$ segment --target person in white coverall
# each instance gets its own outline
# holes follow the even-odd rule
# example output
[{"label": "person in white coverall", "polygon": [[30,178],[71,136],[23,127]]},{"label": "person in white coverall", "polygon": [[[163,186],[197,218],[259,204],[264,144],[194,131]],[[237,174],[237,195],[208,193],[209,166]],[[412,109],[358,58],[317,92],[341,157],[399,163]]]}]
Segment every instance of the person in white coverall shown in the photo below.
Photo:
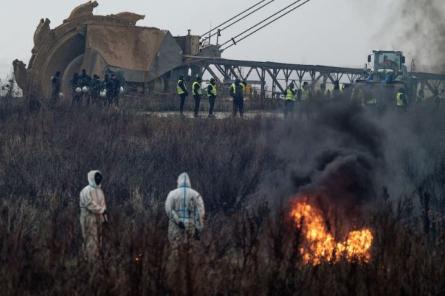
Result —
[{"label": "person in white coverall", "polygon": [[173,249],[176,249],[182,245],[186,245],[200,239],[200,234],[204,225],[205,210],[203,200],[200,194],[191,188],[191,184],[190,179],[187,173],[182,173],[178,178],[178,188],[169,193],[165,205],[166,213],[169,219],[168,238]]},{"label": "person in white coverall", "polygon": [[80,194],[80,219],[83,241],[83,251],[86,259],[90,261],[96,259],[100,253],[102,228],[103,225],[106,221],[106,206],[104,194],[101,188],[101,185],[103,177],[100,171],[92,171],[88,173],[88,181],[89,185],[82,190]]}]

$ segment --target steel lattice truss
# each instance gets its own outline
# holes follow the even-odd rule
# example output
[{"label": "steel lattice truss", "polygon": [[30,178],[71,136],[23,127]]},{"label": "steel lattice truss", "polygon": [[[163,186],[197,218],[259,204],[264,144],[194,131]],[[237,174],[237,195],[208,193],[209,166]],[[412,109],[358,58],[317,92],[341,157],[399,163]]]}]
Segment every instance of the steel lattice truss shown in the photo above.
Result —
[{"label": "steel lattice truss", "polygon": [[[219,58],[212,58],[188,56],[185,62],[185,66],[191,68],[193,72],[199,74],[203,77],[207,75],[214,78],[221,84],[228,84],[233,82],[237,78],[245,81],[251,85],[258,86],[261,90],[261,96],[265,98],[266,90],[271,91],[272,95],[284,92],[288,84],[294,82],[299,88],[303,82],[308,82],[313,88],[318,84],[332,84],[337,80],[343,83],[352,83],[359,79],[364,79],[366,75],[365,69],[323,66],[280,63],[237,60],[231,60]],[[437,96],[445,87],[445,75],[432,74],[426,73],[411,73],[414,78],[413,82],[418,84],[418,88],[429,92],[431,96]],[[270,89],[266,88],[270,85]]]}]

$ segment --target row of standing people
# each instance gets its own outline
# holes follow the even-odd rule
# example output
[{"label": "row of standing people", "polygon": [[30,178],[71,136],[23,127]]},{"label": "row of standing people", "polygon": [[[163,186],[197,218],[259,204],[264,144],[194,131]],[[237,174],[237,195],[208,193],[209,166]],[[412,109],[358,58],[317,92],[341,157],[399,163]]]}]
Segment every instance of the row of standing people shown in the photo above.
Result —
[{"label": "row of standing people", "polygon": [[[238,79],[236,79],[234,83],[232,83],[229,90],[231,96],[233,100],[233,116],[237,116],[238,112],[242,118],[244,115],[244,98],[246,83]],[[191,89],[194,100],[194,116],[197,117],[199,116],[200,104],[203,96],[202,85],[202,81],[201,77],[197,77],[193,83]],[[210,118],[214,117],[215,104],[217,99],[218,91],[215,79],[212,78],[206,90],[206,92],[209,102],[209,112],[208,117]],[[189,95],[189,92],[183,76],[180,76],[177,83],[177,88],[176,92],[179,97],[180,101],[180,106],[179,110],[182,117],[184,113],[184,108],[186,100]]]},{"label": "row of standing people", "polygon": [[[108,105],[110,106],[114,104],[117,106],[119,105],[119,97],[123,90],[122,83],[113,72],[111,75],[106,74],[103,80],[96,74],[92,77],[88,75],[85,69],[83,69],[81,74],[74,73],[73,77],[70,82],[70,86],[72,98],[72,105],[82,105],[84,101],[87,105],[91,104]],[[60,72],[56,72],[54,76],[51,79],[51,105],[56,105],[59,98],[63,97],[62,88],[62,80]]]},{"label": "row of standing people", "polygon": [[[308,83],[304,82],[301,89],[296,89],[294,84],[292,82],[284,93],[285,101],[284,111],[286,116],[294,110],[296,100],[304,101],[309,99],[312,94]],[[229,92],[232,98],[233,106],[232,110],[234,118],[239,113],[242,118],[244,115],[244,99],[246,87],[246,83],[241,81],[240,79],[236,79],[235,82],[230,85]],[[200,103],[203,96],[202,87],[202,79],[198,76],[192,84],[192,93],[194,100],[194,116],[197,117],[199,116]],[[214,110],[217,94],[217,87],[215,79],[211,78],[207,90],[207,96],[209,100],[209,117],[214,117]],[[185,102],[189,94],[185,81],[183,76],[180,76],[177,83],[177,94],[180,99],[180,114],[183,115]],[[332,92],[322,87],[321,88],[323,95],[330,96],[334,96],[341,92],[339,83],[335,83]]]},{"label": "row of standing people", "polygon": [[[311,113],[311,109],[316,102],[315,102],[314,98],[338,99],[339,98],[348,99],[357,103],[363,106],[373,106],[377,104],[377,99],[371,94],[367,95],[358,87],[341,86],[336,80],[336,82],[332,91],[326,89],[325,85],[321,86],[319,91],[314,92],[310,87],[308,83],[304,82],[301,89],[296,88],[295,83],[291,82],[284,92],[284,112],[285,118],[293,112],[294,112],[297,102],[301,102],[299,111],[303,113]],[[393,99],[393,105],[398,109],[405,110],[408,105],[406,90],[403,88],[399,88]]]},{"label": "row of standing people", "polygon": [[123,90],[122,87],[121,82],[113,72],[110,77],[107,73],[102,81],[99,76],[95,74],[91,77],[87,74],[85,68],[81,74],[75,73],[71,82],[71,87],[73,99],[72,104],[82,105],[85,100],[87,105],[92,104],[114,105],[119,106],[119,96]]}]

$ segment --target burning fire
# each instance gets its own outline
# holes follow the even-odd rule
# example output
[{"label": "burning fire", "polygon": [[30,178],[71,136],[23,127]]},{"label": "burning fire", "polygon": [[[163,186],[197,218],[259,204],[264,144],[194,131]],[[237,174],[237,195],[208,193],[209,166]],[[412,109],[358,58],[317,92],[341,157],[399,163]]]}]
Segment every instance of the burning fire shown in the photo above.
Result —
[{"label": "burning fire", "polygon": [[305,263],[310,264],[317,265],[324,261],[331,262],[344,258],[349,261],[356,260],[363,262],[369,262],[371,258],[370,250],[372,245],[373,235],[369,228],[357,231],[351,231],[344,242],[337,242],[331,233],[327,231],[325,221],[320,211],[309,203],[304,201],[299,201],[294,204],[291,212],[291,216],[301,230],[305,239],[303,246],[300,250]]}]

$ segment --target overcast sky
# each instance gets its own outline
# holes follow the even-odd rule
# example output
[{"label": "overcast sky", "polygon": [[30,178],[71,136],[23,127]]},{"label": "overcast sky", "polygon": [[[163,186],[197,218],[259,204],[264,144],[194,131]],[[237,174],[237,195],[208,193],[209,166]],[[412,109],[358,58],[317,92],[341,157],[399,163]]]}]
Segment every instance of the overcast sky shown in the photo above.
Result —
[{"label": "overcast sky", "polygon": [[[368,53],[373,49],[397,49],[391,41],[379,37],[383,25],[391,13],[391,0],[313,0],[300,9],[229,50],[223,56],[227,58],[325,65],[351,66],[360,67],[364,65]],[[212,25],[218,24],[251,5],[258,0],[166,0],[162,1],[148,0],[101,0],[94,14],[108,14],[129,11],[147,15],[146,19],[137,24],[169,30],[174,36],[186,34],[188,29],[197,34],[202,34]],[[33,45],[32,39],[36,26],[41,18],[50,18],[52,28],[60,25],[74,7],[87,1],[73,0],[1,0],[8,5],[0,10],[0,26],[3,30],[0,42],[0,78],[4,78],[12,69],[11,63],[16,57],[28,63]],[[292,2],[292,0],[277,0],[261,13],[236,26],[233,30],[224,32],[222,39],[227,39],[259,20]]]}]

